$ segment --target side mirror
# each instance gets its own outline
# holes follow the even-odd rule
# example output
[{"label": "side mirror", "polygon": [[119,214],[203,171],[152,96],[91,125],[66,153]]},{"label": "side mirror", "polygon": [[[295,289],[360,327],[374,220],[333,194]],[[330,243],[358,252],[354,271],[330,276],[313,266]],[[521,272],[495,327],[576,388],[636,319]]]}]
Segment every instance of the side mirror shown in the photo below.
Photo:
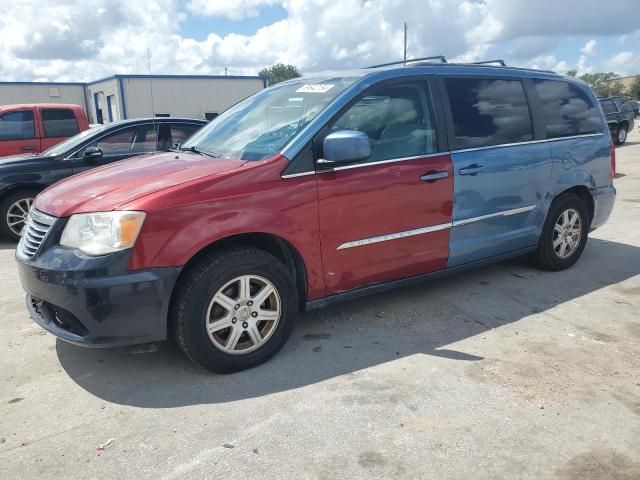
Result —
[{"label": "side mirror", "polygon": [[87,147],[84,151],[84,159],[89,160],[94,160],[102,157],[103,155],[103,151],[101,148],[97,147]]},{"label": "side mirror", "polygon": [[364,132],[349,130],[340,130],[332,133],[326,136],[323,142],[324,159],[318,160],[318,164],[327,168],[341,164],[351,163],[368,159],[371,154],[371,148],[369,138]]}]

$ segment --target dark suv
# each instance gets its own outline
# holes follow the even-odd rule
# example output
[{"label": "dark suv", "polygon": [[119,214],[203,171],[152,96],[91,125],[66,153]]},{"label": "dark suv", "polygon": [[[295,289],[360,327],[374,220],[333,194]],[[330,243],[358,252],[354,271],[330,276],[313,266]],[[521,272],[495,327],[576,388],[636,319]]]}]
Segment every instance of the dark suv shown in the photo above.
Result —
[{"label": "dark suv", "polygon": [[613,140],[616,145],[623,145],[626,141],[628,132],[633,129],[635,113],[632,103],[628,98],[622,97],[601,97],[599,100],[603,109]]}]

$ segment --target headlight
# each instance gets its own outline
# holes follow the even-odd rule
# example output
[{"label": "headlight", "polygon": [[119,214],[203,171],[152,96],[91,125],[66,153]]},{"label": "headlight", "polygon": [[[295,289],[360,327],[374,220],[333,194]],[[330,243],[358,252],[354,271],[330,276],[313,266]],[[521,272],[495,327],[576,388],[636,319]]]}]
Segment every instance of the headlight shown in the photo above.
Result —
[{"label": "headlight", "polygon": [[67,222],[60,241],[61,245],[78,249],[89,255],[102,255],[127,249],[133,247],[145,218],[145,212],[129,211],[113,211],[72,215]]}]

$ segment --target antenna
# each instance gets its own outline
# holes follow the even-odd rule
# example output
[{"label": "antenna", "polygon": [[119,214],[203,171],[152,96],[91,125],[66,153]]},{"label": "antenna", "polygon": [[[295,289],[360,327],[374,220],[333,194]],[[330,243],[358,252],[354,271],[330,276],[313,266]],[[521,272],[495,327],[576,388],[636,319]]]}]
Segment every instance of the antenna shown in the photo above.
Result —
[{"label": "antenna", "polygon": [[149,47],[147,50],[148,62],[149,85],[150,91],[151,102],[152,112],[152,117],[156,118],[155,117],[155,109],[153,91],[153,85],[151,75],[151,55]]},{"label": "antenna", "polygon": [[404,61],[408,60],[407,59],[407,22],[404,22]]}]

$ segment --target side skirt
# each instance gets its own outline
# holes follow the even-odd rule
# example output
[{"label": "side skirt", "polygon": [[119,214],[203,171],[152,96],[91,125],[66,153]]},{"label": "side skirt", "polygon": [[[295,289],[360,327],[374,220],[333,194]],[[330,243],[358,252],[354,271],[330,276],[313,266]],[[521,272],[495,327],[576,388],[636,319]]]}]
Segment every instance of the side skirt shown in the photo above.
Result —
[{"label": "side skirt", "polygon": [[388,282],[360,287],[343,293],[337,294],[311,301],[306,302],[305,311],[323,308],[332,304],[355,299],[373,294],[408,286],[437,279],[475,268],[499,262],[524,255],[532,252],[536,250],[537,246],[533,246],[481,260],[436,271],[425,274]]}]

